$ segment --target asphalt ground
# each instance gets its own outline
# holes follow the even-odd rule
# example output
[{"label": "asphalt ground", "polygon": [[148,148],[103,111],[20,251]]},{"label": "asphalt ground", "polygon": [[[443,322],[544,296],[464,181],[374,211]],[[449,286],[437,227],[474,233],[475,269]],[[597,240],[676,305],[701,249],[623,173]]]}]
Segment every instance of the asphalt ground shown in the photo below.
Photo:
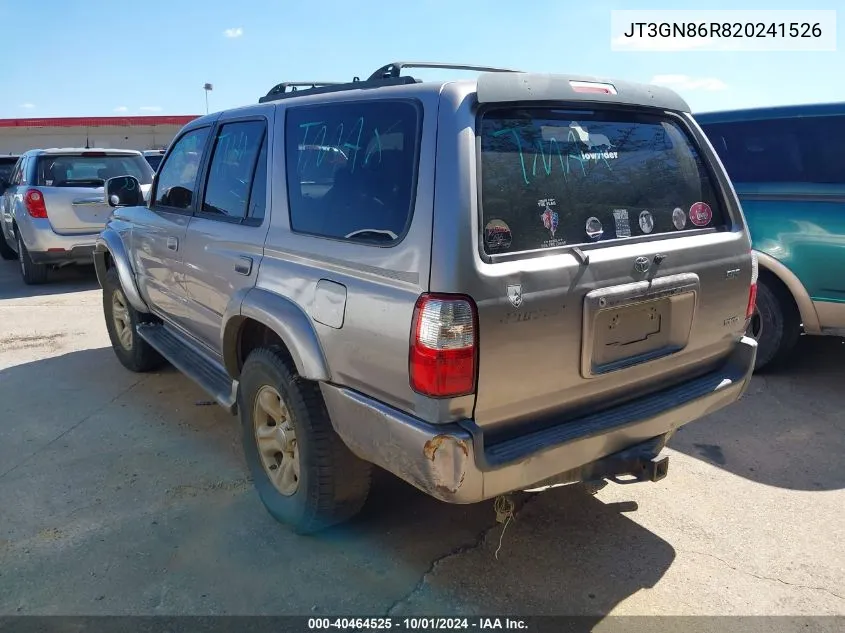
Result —
[{"label": "asphalt ground", "polygon": [[296,537],[269,517],[253,492],[242,455],[236,422],[175,369],[140,376],[122,369],[110,348],[102,315],[100,291],[92,269],[59,270],[44,287],[24,287],[15,262],[0,262],[0,615],[313,614],[561,614],[590,616],[596,622],[609,615],[845,615],[845,345],[842,339],[804,337],[787,369],[756,377],[743,401],[684,428],[672,441],[669,476],[659,483],[607,486],[594,497],[573,486],[517,498],[518,511],[503,533],[490,502],[471,506],[443,505],[382,472],[362,515],[350,523],[313,537]]}]

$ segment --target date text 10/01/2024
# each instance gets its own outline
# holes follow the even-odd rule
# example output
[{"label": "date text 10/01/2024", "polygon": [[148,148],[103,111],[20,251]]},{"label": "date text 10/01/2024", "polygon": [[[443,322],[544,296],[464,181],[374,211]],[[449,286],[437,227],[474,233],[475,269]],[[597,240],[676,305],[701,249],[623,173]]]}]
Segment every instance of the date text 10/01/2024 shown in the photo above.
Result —
[{"label": "date text 10/01/2024", "polygon": [[335,629],[346,630],[405,630],[409,631],[424,630],[528,630],[527,621],[518,618],[500,617],[477,617],[473,618],[459,617],[408,617],[402,618],[380,617],[371,618],[308,618],[308,630],[331,630]]}]

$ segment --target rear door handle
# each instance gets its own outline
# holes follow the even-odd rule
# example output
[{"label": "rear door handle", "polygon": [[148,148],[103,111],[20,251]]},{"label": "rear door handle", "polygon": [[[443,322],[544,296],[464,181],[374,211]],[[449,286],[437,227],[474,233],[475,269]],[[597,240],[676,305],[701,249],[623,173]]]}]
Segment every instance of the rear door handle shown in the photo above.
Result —
[{"label": "rear door handle", "polygon": [[172,236],[167,238],[167,248],[171,250],[176,251],[178,250],[178,239]]},{"label": "rear door handle", "polygon": [[240,274],[248,276],[251,272],[253,260],[249,257],[241,256],[235,265],[235,271]]}]

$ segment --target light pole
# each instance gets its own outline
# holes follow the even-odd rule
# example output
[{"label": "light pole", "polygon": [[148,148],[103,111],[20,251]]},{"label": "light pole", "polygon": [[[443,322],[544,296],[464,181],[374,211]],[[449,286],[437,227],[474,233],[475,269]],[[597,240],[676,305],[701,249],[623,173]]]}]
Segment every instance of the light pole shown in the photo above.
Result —
[{"label": "light pole", "polygon": [[206,105],[206,111],[207,115],[209,113],[208,98],[208,94],[212,89],[213,91],[213,85],[210,83],[205,83],[204,86]]}]

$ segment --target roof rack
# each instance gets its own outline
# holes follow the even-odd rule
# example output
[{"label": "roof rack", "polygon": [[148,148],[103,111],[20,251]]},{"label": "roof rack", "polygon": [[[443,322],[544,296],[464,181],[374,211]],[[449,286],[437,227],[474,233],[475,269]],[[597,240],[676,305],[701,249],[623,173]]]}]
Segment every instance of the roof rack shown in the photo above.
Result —
[{"label": "roof rack", "polygon": [[264,96],[259,99],[259,104],[298,96],[320,94],[349,90],[353,90],[412,84],[421,81],[410,76],[400,76],[402,68],[432,68],[486,72],[520,72],[516,70],[492,67],[431,62],[394,62],[381,67],[375,71],[370,77],[363,81],[357,76],[350,82],[286,82],[276,85]]},{"label": "roof rack", "polygon": [[[312,89],[320,87],[325,87],[338,85],[342,82],[285,82],[278,84],[271,89],[264,98],[278,95],[287,94],[290,92],[297,92],[298,88]],[[263,102],[261,99],[259,102]]]},{"label": "roof rack", "polygon": [[439,62],[413,62],[406,61],[402,62],[393,62],[382,67],[377,70],[369,77],[368,81],[379,79],[396,78],[400,76],[401,69],[406,68],[432,68],[456,70],[466,70],[484,72],[520,72],[515,70],[502,68],[472,65],[443,63]]}]

